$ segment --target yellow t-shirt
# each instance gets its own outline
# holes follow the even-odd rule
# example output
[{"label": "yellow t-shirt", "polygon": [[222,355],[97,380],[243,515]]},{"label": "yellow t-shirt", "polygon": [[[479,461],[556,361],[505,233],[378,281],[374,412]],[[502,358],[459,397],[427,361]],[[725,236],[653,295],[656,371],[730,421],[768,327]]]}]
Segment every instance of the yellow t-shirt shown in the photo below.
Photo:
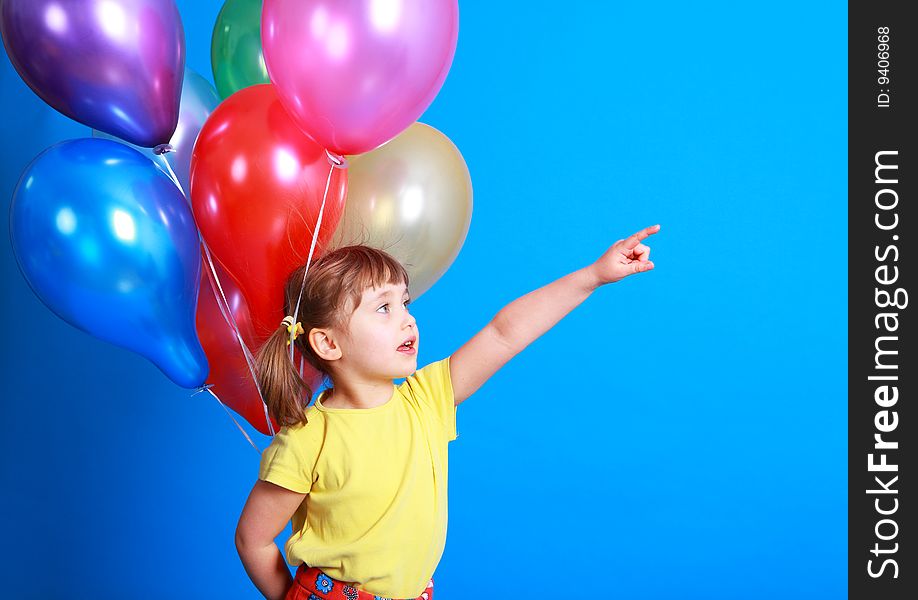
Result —
[{"label": "yellow t-shirt", "polygon": [[447,521],[448,442],[456,439],[456,408],[447,358],[421,368],[394,389],[392,397],[384,404],[370,409],[341,409],[322,406],[323,393],[306,412],[308,423],[282,428],[262,454],[259,479],[308,495],[292,517],[293,535],[286,541],[285,550],[288,563],[295,566],[302,563],[322,569],[329,576],[379,596],[394,598],[415,598],[423,592],[442,555],[445,545]]}]

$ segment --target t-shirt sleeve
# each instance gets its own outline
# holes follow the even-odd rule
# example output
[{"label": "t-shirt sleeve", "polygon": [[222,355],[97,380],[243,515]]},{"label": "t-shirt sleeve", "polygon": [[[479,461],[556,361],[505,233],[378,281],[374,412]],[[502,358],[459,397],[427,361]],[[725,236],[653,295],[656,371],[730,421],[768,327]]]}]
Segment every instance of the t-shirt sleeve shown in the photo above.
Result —
[{"label": "t-shirt sleeve", "polygon": [[449,364],[450,358],[448,357],[439,361],[429,364],[408,377],[405,382],[413,396],[430,410],[445,430],[448,442],[458,438],[456,417],[457,409],[450,375]]},{"label": "t-shirt sleeve", "polygon": [[322,424],[310,422],[292,428],[284,427],[276,433],[271,443],[262,453],[258,478],[275,484],[298,493],[309,493],[315,480],[315,468],[319,446],[316,439]]}]

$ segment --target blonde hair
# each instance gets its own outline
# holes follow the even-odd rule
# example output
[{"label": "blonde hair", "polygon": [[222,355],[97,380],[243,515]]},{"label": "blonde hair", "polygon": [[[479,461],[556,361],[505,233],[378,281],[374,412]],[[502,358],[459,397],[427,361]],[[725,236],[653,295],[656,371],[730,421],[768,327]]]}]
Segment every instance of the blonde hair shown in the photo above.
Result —
[{"label": "blonde hair", "polygon": [[[363,245],[352,245],[330,251],[311,264],[307,273],[305,264],[289,275],[285,288],[284,314],[293,316],[295,322],[300,322],[306,334],[313,328],[332,328],[345,329],[365,290],[387,284],[409,284],[407,271],[396,259],[384,251]],[[259,350],[256,356],[256,368],[259,384],[270,415],[281,426],[307,422],[305,412],[314,392],[300,376],[299,371],[290,361],[287,326],[281,323]],[[317,355],[309,344],[307,335],[300,335],[293,344],[309,364],[326,376],[330,376],[329,364]],[[293,315],[302,287],[302,296],[299,300],[299,314]]]}]

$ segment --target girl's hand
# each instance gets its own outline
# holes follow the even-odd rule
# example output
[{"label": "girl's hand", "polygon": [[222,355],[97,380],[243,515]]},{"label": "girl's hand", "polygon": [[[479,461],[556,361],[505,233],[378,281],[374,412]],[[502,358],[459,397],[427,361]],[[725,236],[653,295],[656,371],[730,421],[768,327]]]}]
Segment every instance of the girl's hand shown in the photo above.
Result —
[{"label": "girl's hand", "polygon": [[649,261],[650,248],[640,242],[660,230],[660,225],[654,225],[638,232],[623,240],[619,240],[614,244],[594,263],[588,267],[597,280],[597,286],[618,281],[629,275],[654,269],[653,263]]}]

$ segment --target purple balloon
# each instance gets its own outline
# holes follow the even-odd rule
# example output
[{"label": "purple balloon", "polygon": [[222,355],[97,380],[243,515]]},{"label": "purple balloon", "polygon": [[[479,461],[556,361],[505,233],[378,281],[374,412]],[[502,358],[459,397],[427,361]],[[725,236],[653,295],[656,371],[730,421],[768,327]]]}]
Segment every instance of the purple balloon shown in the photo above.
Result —
[{"label": "purple balloon", "polygon": [[262,14],[262,46],[267,69],[282,104],[303,131],[321,145],[339,154],[358,154],[369,151],[391,139],[417,120],[435,97],[445,79],[455,52],[458,33],[458,0],[401,0],[385,2],[370,0],[264,0]]},{"label": "purple balloon", "polygon": [[0,0],[0,33],[11,62],[25,82],[49,105],[72,119],[140,146],[151,147],[169,142],[177,125],[184,67],[184,34],[180,17],[173,0]]}]

